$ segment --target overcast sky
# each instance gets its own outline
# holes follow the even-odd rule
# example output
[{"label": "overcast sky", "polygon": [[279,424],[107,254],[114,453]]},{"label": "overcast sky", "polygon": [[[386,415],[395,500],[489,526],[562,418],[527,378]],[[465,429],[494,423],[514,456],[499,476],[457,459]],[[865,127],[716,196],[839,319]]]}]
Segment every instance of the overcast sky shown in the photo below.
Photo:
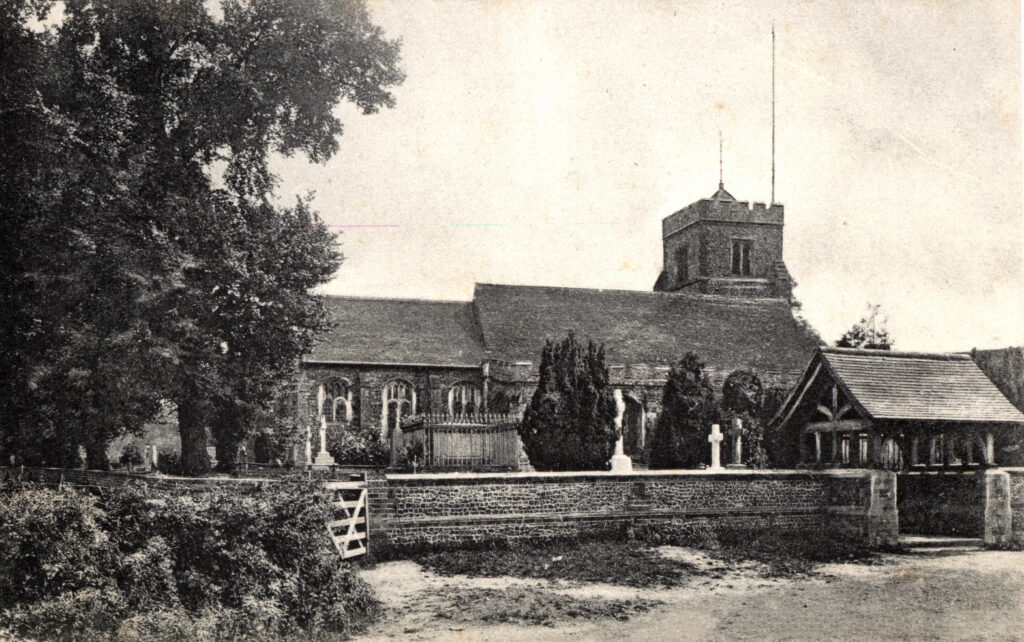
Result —
[{"label": "overcast sky", "polygon": [[785,257],[807,320],[831,342],[862,315],[868,301],[881,304],[898,349],[954,350],[1024,344],[1024,272],[1022,218],[1020,4],[1014,0],[986,2],[593,2],[440,2],[384,0],[370,4],[374,19],[393,37],[402,37],[406,83],[396,90],[397,107],[369,117],[341,107],[346,128],[337,157],[320,167],[296,157],[278,162],[281,196],[316,190],[315,206],[340,235],[346,260],[326,292],[367,296],[469,299],[475,282],[650,290],[661,268],[660,221],[664,216],[714,192],[718,181],[718,135],[723,132],[725,186],[740,200],[768,201],[770,194],[771,23],[777,31],[777,200],[786,206]]}]

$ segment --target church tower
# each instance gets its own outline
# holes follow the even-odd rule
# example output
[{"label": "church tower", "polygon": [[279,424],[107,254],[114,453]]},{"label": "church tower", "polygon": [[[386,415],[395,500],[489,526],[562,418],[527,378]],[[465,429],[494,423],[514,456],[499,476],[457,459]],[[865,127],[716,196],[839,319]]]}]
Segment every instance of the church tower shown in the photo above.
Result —
[{"label": "church tower", "polygon": [[701,199],[663,219],[663,270],[654,287],[658,292],[690,292],[752,298],[769,297],[790,299],[793,284],[783,261],[783,206],[776,203],[767,208],[764,203],[737,201],[720,182],[718,190],[709,199]]}]

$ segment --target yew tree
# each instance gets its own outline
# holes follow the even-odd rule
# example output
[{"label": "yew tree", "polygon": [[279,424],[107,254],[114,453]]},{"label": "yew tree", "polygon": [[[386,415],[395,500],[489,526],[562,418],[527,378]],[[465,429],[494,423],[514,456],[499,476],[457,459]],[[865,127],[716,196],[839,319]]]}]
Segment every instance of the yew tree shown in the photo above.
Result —
[{"label": "yew tree", "polygon": [[547,341],[542,352],[538,386],[524,414],[519,430],[523,445],[531,464],[539,470],[606,470],[619,436],[615,427],[616,407],[602,347],[589,340],[584,347],[571,332],[562,342]]},{"label": "yew tree", "polygon": [[345,100],[369,113],[394,104],[389,89],[403,80],[397,65],[399,43],[385,38],[360,0],[224,0],[65,0],[62,14],[46,22],[56,3],[49,0],[15,0],[0,4],[0,87],[6,100],[0,111],[0,190],[0,258],[2,262],[2,447],[6,453],[67,462],[80,443],[90,449],[90,465],[100,462],[106,441],[157,414],[161,399],[174,401],[178,411],[184,470],[198,474],[209,468],[205,439],[212,426],[225,443],[240,440],[251,417],[271,403],[278,386],[329,320],[313,289],[330,278],[342,260],[336,240],[304,200],[285,208],[273,201],[275,181],[267,163],[273,153],[301,153],[319,163],[335,154],[343,127],[333,110]]},{"label": "yew tree", "polygon": [[675,468],[696,468],[708,463],[709,443],[707,439],[712,424],[719,421],[719,413],[712,386],[704,370],[704,364],[694,353],[687,353],[678,363],[672,366],[663,390],[662,409],[651,437],[650,460],[652,468],[668,469]]}]

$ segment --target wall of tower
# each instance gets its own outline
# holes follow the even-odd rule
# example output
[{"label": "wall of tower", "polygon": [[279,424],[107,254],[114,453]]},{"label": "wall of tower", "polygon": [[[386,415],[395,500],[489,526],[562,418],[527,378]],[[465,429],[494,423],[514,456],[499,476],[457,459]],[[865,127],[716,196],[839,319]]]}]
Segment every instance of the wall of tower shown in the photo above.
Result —
[{"label": "wall of tower", "polygon": [[699,281],[709,278],[732,278],[732,240],[747,240],[751,242],[749,278],[773,280],[775,276],[775,262],[783,259],[783,208],[780,204],[767,207],[762,203],[701,200],[663,219],[663,272],[662,289],[671,291],[686,286],[697,286]]}]

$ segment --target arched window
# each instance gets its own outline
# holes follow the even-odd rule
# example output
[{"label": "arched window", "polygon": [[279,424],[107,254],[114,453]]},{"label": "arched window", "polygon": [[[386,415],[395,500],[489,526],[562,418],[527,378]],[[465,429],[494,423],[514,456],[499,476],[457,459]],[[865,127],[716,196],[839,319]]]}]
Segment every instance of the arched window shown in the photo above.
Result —
[{"label": "arched window", "polygon": [[448,397],[448,408],[451,415],[471,415],[480,412],[482,394],[479,389],[471,383],[463,382],[455,385],[449,390]]},{"label": "arched window", "polygon": [[318,396],[321,401],[319,412],[329,422],[340,422],[351,423],[353,414],[352,401],[352,388],[347,381],[340,379],[332,379],[321,385],[321,389]]},{"label": "arched window", "polygon": [[402,419],[416,413],[416,397],[414,387],[408,382],[401,380],[393,380],[386,385],[382,393],[382,426],[388,436],[395,434],[401,424]]}]

